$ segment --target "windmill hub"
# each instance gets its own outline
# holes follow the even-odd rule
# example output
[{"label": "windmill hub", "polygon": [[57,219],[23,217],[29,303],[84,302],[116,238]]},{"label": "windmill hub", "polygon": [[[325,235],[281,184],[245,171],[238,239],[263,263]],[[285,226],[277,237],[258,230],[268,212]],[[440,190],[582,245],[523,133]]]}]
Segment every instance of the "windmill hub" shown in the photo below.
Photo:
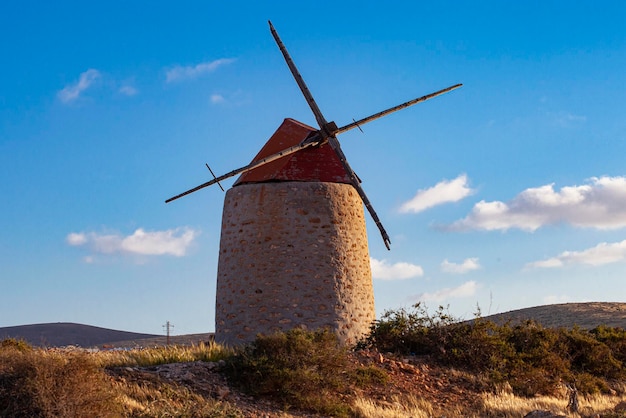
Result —
[{"label": "windmill hub", "polygon": [[321,129],[326,137],[329,137],[335,135],[338,130],[337,124],[333,121],[326,123]]}]

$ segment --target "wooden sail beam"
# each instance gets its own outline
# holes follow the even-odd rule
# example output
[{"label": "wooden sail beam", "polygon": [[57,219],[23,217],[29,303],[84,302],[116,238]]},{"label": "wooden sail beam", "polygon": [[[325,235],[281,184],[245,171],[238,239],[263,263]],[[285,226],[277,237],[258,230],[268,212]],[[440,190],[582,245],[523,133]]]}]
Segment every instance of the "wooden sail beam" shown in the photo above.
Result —
[{"label": "wooden sail beam", "polygon": [[325,130],[327,123],[305,82],[303,78],[300,74],[292,59],[274,27],[270,21],[268,21],[271,33],[281,52],[294,78],[314,115],[321,130]]},{"label": "wooden sail beam", "polygon": [[304,149],[317,145],[320,141],[304,142],[297,145],[293,146],[264,158],[256,161],[254,161],[247,165],[224,174],[200,185],[170,198],[164,202],[167,203],[185,196],[229,178],[239,174],[244,173],[271,162]]},{"label": "wooden sail beam", "polygon": [[411,100],[401,104],[382,111],[339,128],[337,130],[334,134],[340,134],[352,129],[357,128],[364,124],[383,117],[389,114],[406,108],[444,94],[456,89],[462,86],[462,84],[457,84],[446,88],[424,96]]}]

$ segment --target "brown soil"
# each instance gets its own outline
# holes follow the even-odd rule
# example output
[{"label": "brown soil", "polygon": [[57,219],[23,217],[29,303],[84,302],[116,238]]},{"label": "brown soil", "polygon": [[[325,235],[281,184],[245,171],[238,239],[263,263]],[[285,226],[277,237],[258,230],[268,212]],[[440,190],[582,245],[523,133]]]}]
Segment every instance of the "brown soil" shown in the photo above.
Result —
[{"label": "brown soil", "polygon": [[[363,366],[374,366],[382,368],[390,378],[383,386],[355,393],[384,405],[393,403],[397,399],[402,399],[409,394],[430,401],[441,413],[455,409],[462,405],[466,408],[473,408],[478,400],[477,394],[483,389],[477,381],[470,376],[453,370],[431,365],[419,358],[396,358],[373,351],[364,350],[351,354],[351,360]],[[122,367],[108,370],[115,379],[158,387],[162,383],[174,384],[183,386],[199,395],[227,402],[239,409],[246,417],[255,418],[318,417],[319,415],[304,411],[298,411],[291,409],[287,412],[283,410],[282,406],[268,400],[256,399],[246,395],[229,386],[217,363],[191,362],[148,367]]]},{"label": "brown soil", "polygon": [[408,394],[426,400],[442,412],[449,411],[456,409],[461,405],[472,410],[479,399],[477,395],[486,388],[481,385],[480,381],[465,373],[458,372],[452,369],[430,364],[425,359],[417,357],[396,357],[389,354],[384,355],[376,351],[363,350],[354,354],[353,359],[363,366],[375,365],[384,369],[389,376],[389,380],[384,386],[384,391],[379,388],[373,388],[369,391],[363,393],[364,397],[375,400],[382,404],[392,403],[394,399],[404,399]]}]

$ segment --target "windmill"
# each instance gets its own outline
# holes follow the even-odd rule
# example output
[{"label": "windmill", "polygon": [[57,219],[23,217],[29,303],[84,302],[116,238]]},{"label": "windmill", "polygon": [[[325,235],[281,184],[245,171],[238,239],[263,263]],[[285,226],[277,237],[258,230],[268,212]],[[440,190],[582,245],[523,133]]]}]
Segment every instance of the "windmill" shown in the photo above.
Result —
[{"label": "windmill", "polygon": [[247,165],[216,177],[208,166],[213,179],[168,199],[167,203],[209,186],[236,175],[242,174],[225,196],[218,268],[216,319],[216,339],[231,344],[250,341],[259,333],[267,333],[297,327],[312,328],[331,327],[343,342],[353,342],[366,332],[375,316],[363,206],[367,209],[380,232],[385,246],[390,249],[390,238],[361,185],[361,181],[349,164],[337,138],[338,135],[384,116],[459,88],[463,84],[457,84],[382,111],[341,127],[324,117],[273,25],[269,22],[270,31],[317,122],[319,130],[287,118],[254,159]]}]

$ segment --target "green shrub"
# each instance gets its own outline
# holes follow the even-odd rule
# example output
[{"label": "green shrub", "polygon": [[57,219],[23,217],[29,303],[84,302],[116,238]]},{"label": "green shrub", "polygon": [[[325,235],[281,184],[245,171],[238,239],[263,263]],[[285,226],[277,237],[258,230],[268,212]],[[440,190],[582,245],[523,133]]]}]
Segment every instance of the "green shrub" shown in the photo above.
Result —
[{"label": "green shrub", "polygon": [[441,305],[435,315],[429,315],[424,305],[418,303],[412,306],[412,310],[402,309],[385,311],[379,320],[375,321],[370,328],[370,334],[357,346],[361,347],[374,346],[381,351],[407,355],[434,355],[444,350],[448,339],[454,335],[449,327],[459,321],[449,315]]},{"label": "green shrub", "polygon": [[309,410],[329,416],[350,416],[351,410],[349,399],[353,393],[353,386],[366,386],[383,384],[387,378],[385,371],[372,367],[359,367],[350,361],[348,349],[340,344],[335,334],[327,330],[311,332],[295,329],[290,331],[267,336],[258,336],[256,340],[227,361],[226,372],[231,383],[253,395],[270,397],[279,402],[286,408],[294,407]]},{"label": "green shrub", "polygon": [[626,330],[619,327],[610,327],[602,325],[591,330],[590,332],[594,335],[595,339],[605,344],[610,348],[615,359],[623,363],[626,363]]},{"label": "green shrub", "polygon": [[486,376],[494,388],[507,381],[517,395],[555,394],[562,381],[575,385],[581,393],[608,392],[610,380],[626,378],[626,372],[623,362],[626,358],[626,330],[600,327],[590,332],[576,327],[569,329],[559,329],[545,328],[536,322],[530,320],[512,327],[509,323],[498,325],[477,315],[474,320],[461,322],[452,318],[442,306],[431,316],[423,305],[415,304],[412,310],[388,311],[372,325],[370,334],[359,346],[364,347],[370,346],[382,351],[406,355],[410,354],[423,355],[438,364],[460,368]]},{"label": "green shrub", "polygon": [[611,349],[609,346],[595,338],[594,334],[576,327],[570,330],[563,330],[563,336],[569,349],[567,354],[573,371],[580,373],[587,373],[594,376],[616,379],[624,376],[624,371],[622,363],[615,358]]},{"label": "green shrub", "polygon": [[362,387],[366,387],[374,385],[383,385],[389,381],[389,376],[385,371],[378,367],[372,366],[362,367],[358,368],[352,372],[352,380],[357,386]]},{"label": "green shrub", "polygon": [[346,369],[347,363],[346,349],[340,346],[335,335],[328,331],[308,332],[296,329],[291,331],[267,336],[259,336],[256,340],[228,362],[228,373],[231,381],[249,393],[256,395],[268,396],[283,403],[286,408],[292,406],[324,413],[341,414],[344,407],[338,403],[335,396],[328,396],[334,392],[340,392],[347,387],[346,374],[339,372]]}]

